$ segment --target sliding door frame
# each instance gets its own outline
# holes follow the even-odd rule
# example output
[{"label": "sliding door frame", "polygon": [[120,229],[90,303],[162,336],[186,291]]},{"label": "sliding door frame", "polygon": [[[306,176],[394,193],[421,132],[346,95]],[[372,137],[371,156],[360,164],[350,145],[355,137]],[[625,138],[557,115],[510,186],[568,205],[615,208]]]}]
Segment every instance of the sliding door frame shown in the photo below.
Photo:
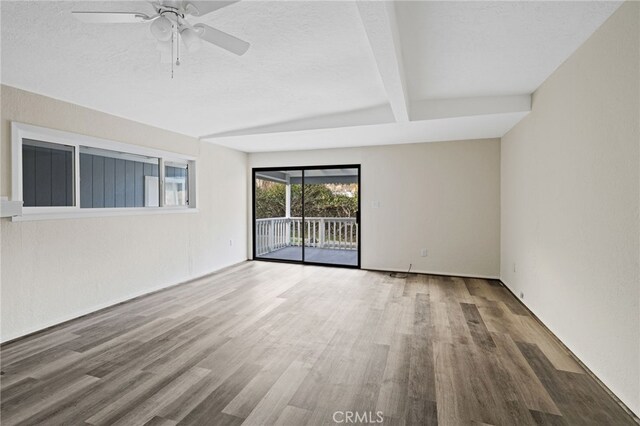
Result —
[{"label": "sliding door frame", "polygon": [[[355,269],[361,269],[361,164],[339,164],[337,165],[326,165],[274,167],[264,167],[252,168],[252,260],[272,262],[300,264],[336,267]],[[305,238],[306,234],[305,219],[305,201],[304,197],[305,189],[305,171],[310,170],[321,170],[324,169],[357,169],[358,173],[357,186],[358,184],[358,201],[356,218],[358,247],[357,248],[357,265],[336,264],[328,263],[312,262],[305,260]],[[256,174],[262,172],[285,171],[293,171],[291,170],[301,171],[301,191],[302,213],[301,218],[302,222],[303,236],[301,245],[302,251],[302,260],[273,259],[256,256]]]}]

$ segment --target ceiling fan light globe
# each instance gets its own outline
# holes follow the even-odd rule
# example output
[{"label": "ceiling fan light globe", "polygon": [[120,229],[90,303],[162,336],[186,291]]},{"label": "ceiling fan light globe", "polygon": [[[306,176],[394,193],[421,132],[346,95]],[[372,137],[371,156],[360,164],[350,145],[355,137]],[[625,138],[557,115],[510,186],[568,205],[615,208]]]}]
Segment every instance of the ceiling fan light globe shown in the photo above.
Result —
[{"label": "ceiling fan light globe", "polygon": [[194,52],[198,51],[201,47],[201,39],[198,33],[194,30],[190,28],[187,28],[181,31],[181,37],[185,44],[189,52]]},{"label": "ceiling fan light globe", "polygon": [[150,28],[151,32],[155,38],[159,41],[168,41],[171,37],[173,24],[169,19],[163,16],[161,16],[152,22]]}]

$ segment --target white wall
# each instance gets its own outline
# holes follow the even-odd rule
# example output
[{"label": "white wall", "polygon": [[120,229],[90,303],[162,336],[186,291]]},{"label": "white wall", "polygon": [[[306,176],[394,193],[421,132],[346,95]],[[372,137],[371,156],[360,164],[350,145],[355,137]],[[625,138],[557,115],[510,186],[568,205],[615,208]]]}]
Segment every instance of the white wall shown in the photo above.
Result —
[{"label": "white wall", "polygon": [[[496,139],[338,149],[268,153],[254,153],[249,155],[249,168],[314,165],[361,164],[361,233],[362,267],[368,269],[393,270],[407,270],[411,262],[413,271],[444,274],[495,277],[499,275],[500,159],[500,141]],[[428,257],[420,257],[420,248],[428,248]],[[252,257],[250,231],[248,256]],[[379,208],[372,208],[373,201],[381,202]],[[248,230],[252,221],[250,209]]]},{"label": "white wall", "polygon": [[246,154],[202,142],[198,140],[9,87],[1,86],[1,195],[8,196],[11,188],[10,153],[10,121],[14,120],[40,126],[192,155],[197,157],[198,213],[189,213],[17,222],[4,219],[0,220],[1,250],[1,339],[5,341],[144,293],[196,277],[246,259],[246,223],[244,214],[246,207]]},{"label": "white wall", "polygon": [[636,413],[640,414],[640,253],[639,202],[640,86],[640,3],[627,2],[538,89],[533,98],[533,111],[502,139],[502,187],[501,278],[515,293],[524,292],[524,301],[557,336],[615,393]]}]

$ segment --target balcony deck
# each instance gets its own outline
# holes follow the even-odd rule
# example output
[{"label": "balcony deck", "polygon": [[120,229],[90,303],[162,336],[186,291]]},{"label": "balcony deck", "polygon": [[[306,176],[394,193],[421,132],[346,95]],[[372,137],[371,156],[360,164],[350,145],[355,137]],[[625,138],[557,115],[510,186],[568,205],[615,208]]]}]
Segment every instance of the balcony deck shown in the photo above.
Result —
[{"label": "balcony deck", "polygon": [[[348,250],[310,247],[305,247],[305,261],[310,262],[329,264],[346,265],[357,266],[358,262],[358,254],[357,250]],[[299,246],[289,246],[283,248],[277,249],[268,253],[260,255],[259,258],[302,261],[302,248]]]},{"label": "balcony deck", "polygon": [[305,218],[304,225],[301,217],[275,217],[257,219],[255,223],[256,258],[298,261],[302,261],[302,250],[301,243],[305,243],[305,261],[325,264],[358,266],[358,224],[355,218],[332,218],[328,217],[316,218]]}]

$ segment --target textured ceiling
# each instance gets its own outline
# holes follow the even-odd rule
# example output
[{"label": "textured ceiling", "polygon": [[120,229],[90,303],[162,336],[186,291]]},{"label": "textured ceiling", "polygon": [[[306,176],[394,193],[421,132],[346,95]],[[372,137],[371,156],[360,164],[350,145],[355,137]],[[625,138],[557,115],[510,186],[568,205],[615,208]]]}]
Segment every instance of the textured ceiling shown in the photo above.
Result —
[{"label": "textured ceiling", "polygon": [[137,11],[154,13],[148,2],[1,1],[2,83],[188,135],[248,151],[316,148],[501,136],[529,111],[528,96],[618,8],[621,2],[508,2],[475,1],[459,2],[398,1],[393,3],[340,1],[259,1],[245,0],[190,22],[203,22],[251,42],[251,49],[241,58],[206,43],[198,53],[185,53],[174,79],[170,79],[170,64],[163,64],[147,24],[85,24],[72,18],[71,10]]},{"label": "textured ceiling", "polygon": [[414,100],[505,95],[531,93],[619,7],[621,2],[573,1],[456,1],[412,2],[396,2],[396,10],[402,45],[406,77],[410,96]]},{"label": "textured ceiling", "polygon": [[2,79],[3,83],[189,135],[198,136],[340,112],[369,108],[387,104],[387,99],[354,2],[240,2],[190,22],[203,22],[251,42],[251,48],[244,56],[238,57],[208,44],[195,54],[186,54],[172,81],[168,64],[160,64],[160,56],[147,24],[85,24],[71,17],[71,10],[142,11],[153,14],[150,4],[143,2],[2,2]]}]

